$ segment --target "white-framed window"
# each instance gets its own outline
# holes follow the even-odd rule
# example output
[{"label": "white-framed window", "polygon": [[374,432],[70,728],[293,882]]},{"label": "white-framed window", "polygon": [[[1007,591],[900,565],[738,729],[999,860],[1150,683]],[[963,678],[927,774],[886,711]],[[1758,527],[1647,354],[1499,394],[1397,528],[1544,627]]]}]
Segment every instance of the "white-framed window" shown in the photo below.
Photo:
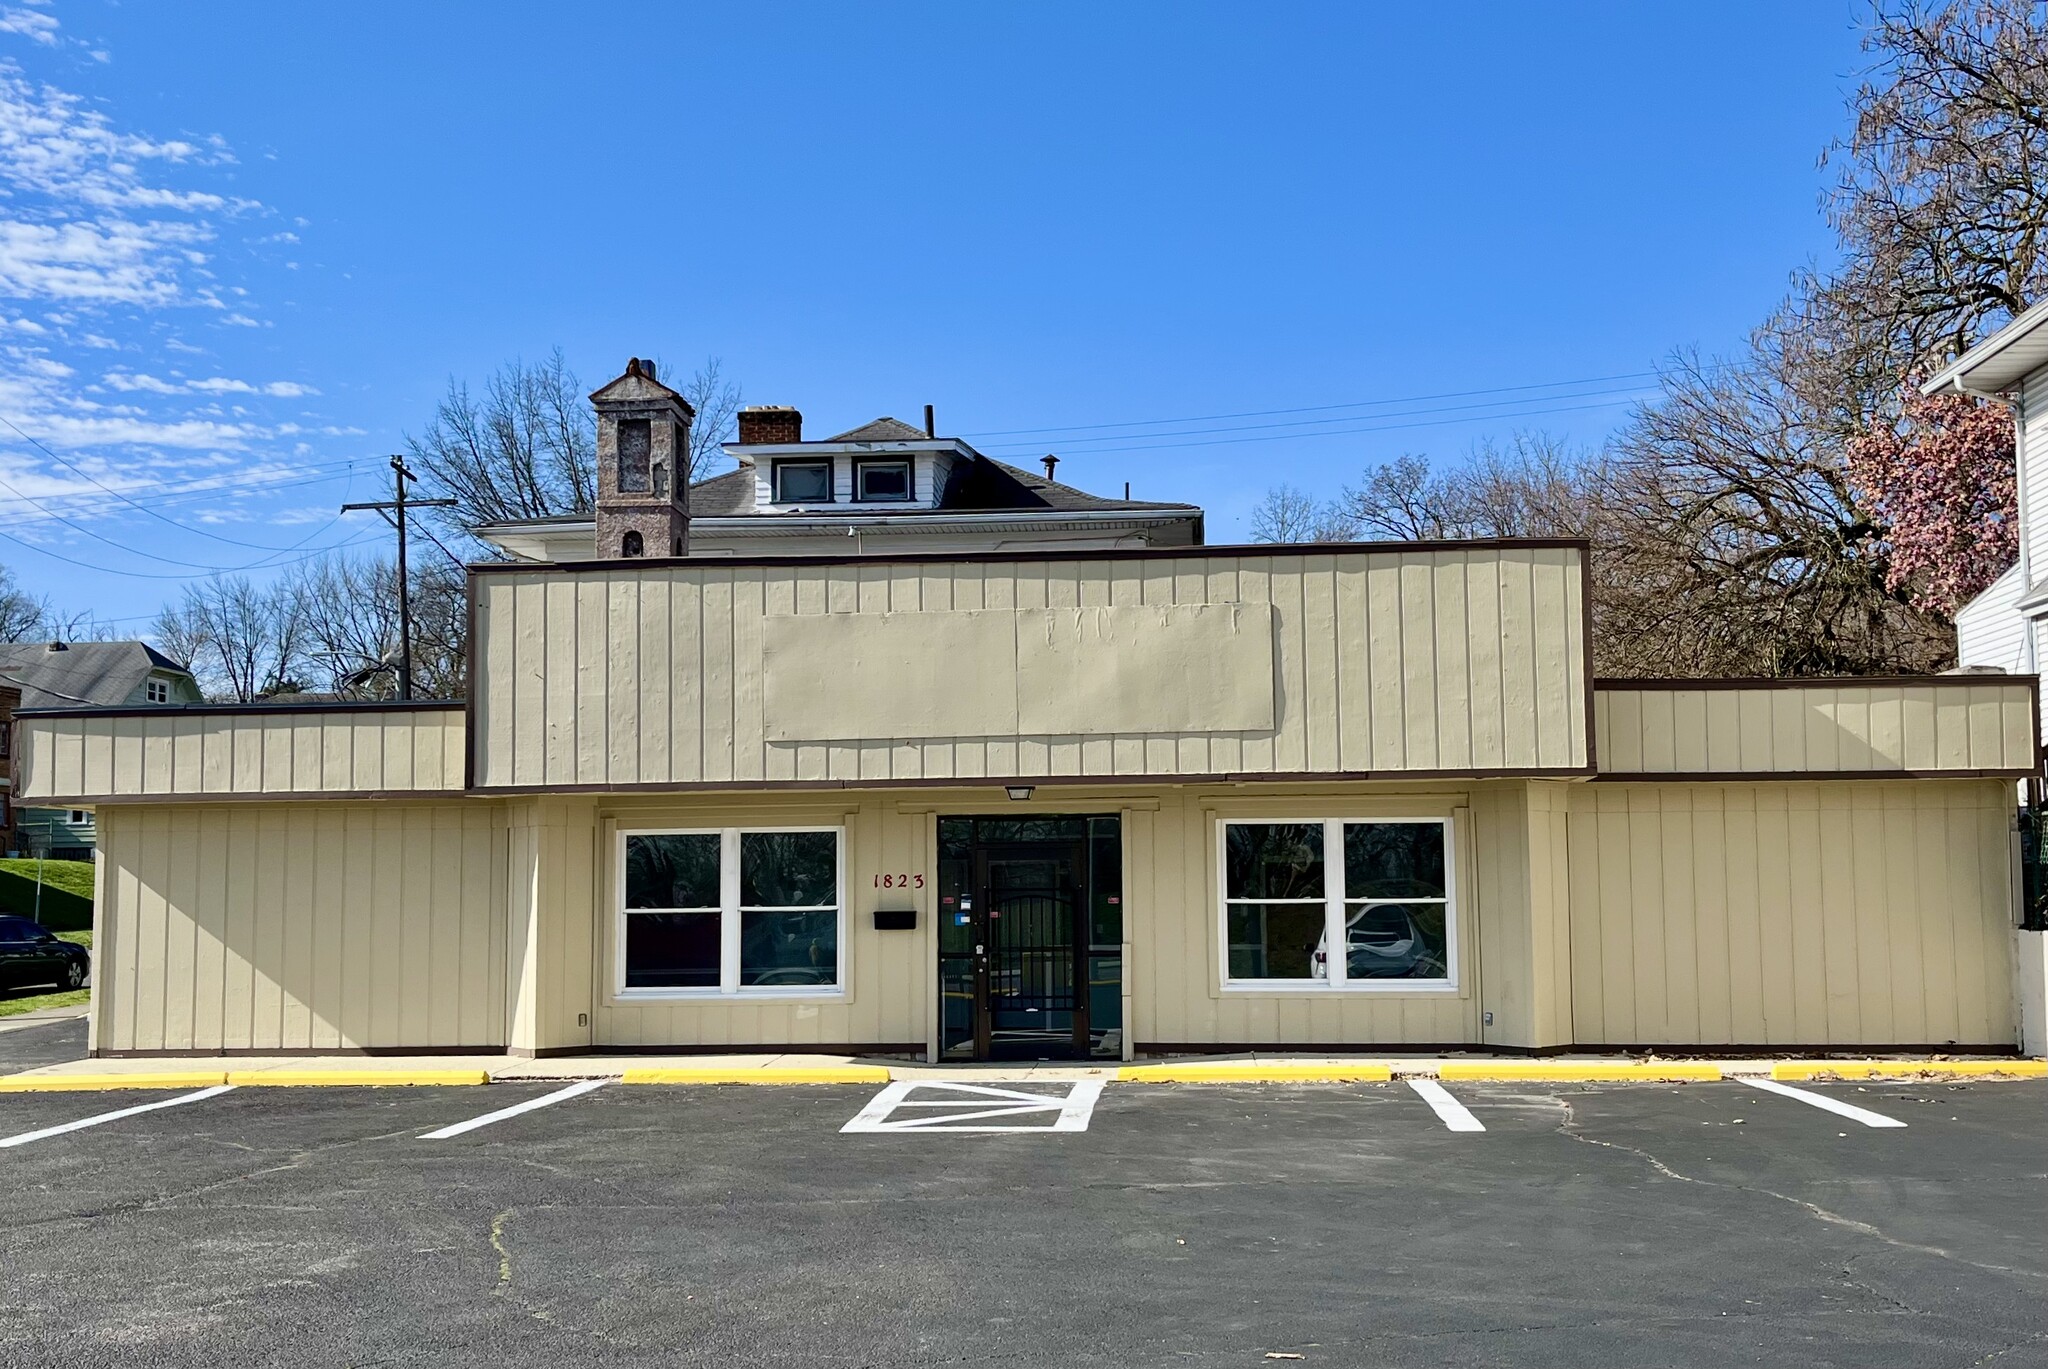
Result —
[{"label": "white-framed window", "polygon": [[834,502],[830,459],[788,459],[774,461],[772,469],[774,502],[781,504],[821,504]]},{"label": "white-framed window", "polygon": [[166,704],[170,702],[170,687],[167,681],[151,679],[145,682],[145,699],[148,704]]},{"label": "white-framed window", "polygon": [[1264,991],[1447,991],[1456,989],[1457,935],[1452,825],[1449,819],[1260,819],[1220,819],[1217,824],[1223,988]]},{"label": "white-framed window", "polygon": [[855,499],[862,502],[899,502],[911,500],[913,494],[911,463],[903,460],[861,460],[854,463]]},{"label": "white-framed window", "polygon": [[831,827],[727,828],[630,830],[619,834],[616,871],[617,908],[615,993],[622,998],[735,997],[841,997],[844,992],[844,829]]}]

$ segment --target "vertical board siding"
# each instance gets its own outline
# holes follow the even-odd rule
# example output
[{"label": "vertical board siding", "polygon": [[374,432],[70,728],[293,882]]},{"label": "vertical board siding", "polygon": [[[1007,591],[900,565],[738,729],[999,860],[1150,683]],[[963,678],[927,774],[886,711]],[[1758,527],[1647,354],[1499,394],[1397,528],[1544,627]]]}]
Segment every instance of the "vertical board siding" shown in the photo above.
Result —
[{"label": "vertical board siding", "polygon": [[460,709],[408,710],[265,710],[260,712],[112,713],[102,716],[25,717],[18,722],[24,758],[18,799],[173,798],[275,794],[420,793],[462,790],[466,723]]},{"label": "vertical board siding", "polygon": [[[1473,547],[1162,559],[722,566],[715,563],[510,571],[477,577],[478,659],[485,667],[477,709],[477,783],[490,788],[812,781],[891,781],[986,777],[1582,770],[1589,749],[1579,551],[1571,549]],[[914,614],[1143,603],[1274,605],[1276,726],[1259,732],[1143,733],[765,741],[762,665],[763,618],[791,614]],[[955,662],[963,691],[975,688],[975,662]]]},{"label": "vertical board siding", "polygon": [[2011,990],[2010,789],[2000,780],[1741,784],[1601,784],[1571,787],[1569,801],[1570,937],[1575,1038],[1585,1045],[2011,1045],[2016,1029]]},{"label": "vertical board siding", "polygon": [[2032,680],[1948,676],[1910,683],[1845,681],[1824,686],[1805,683],[1705,689],[1603,682],[1594,692],[1595,734],[1600,770],[1614,775],[1747,773],[1980,772],[2032,773],[2036,767],[2036,734]]},{"label": "vertical board siding", "polygon": [[110,810],[102,820],[99,845],[106,905],[98,911],[112,970],[94,996],[96,1048],[113,1051],[487,1047],[504,1045],[502,911],[506,904],[504,816],[484,804],[301,804],[285,806],[139,805]]}]

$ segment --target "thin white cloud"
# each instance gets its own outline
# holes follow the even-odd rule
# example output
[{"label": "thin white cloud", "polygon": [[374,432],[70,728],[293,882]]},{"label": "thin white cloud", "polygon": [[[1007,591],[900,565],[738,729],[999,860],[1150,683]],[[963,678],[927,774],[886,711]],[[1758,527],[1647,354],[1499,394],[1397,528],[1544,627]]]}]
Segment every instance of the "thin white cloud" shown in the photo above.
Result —
[{"label": "thin white cloud", "polygon": [[33,10],[7,7],[0,9],[0,32],[27,38],[40,45],[54,47],[58,41],[59,23],[53,16]]},{"label": "thin white cloud", "polygon": [[187,380],[165,380],[148,374],[116,371],[107,373],[101,378],[106,385],[119,392],[170,395],[183,393],[259,395],[276,398],[296,398],[320,394],[317,389],[296,382],[276,381],[259,384],[227,377],[211,377]]}]

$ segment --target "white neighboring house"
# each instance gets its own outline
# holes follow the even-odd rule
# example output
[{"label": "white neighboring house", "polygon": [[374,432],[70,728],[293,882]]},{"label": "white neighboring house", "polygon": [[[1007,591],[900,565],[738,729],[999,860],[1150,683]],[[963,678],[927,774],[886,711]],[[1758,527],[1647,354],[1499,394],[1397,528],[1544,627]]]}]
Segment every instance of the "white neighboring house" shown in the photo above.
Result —
[{"label": "white neighboring house", "polygon": [[2034,675],[2048,653],[2041,622],[2048,617],[2048,300],[2031,307],[1928,381],[1922,388],[1928,394],[1959,393],[2000,402],[2013,410],[2016,424],[2017,496],[2020,530],[2018,563],[1957,613],[1958,665]]},{"label": "white neighboring house", "polygon": [[[1994,667],[2011,673],[2038,674],[2048,646],[2043,640],[2043,620],[2048,618],[2048,300],[2026,310],[1923,385],[1924,393],[1962,393],[2003,403],[2013,411],[2016,425],[2017,502],[2020,531],[2017,564],[1956,614],[1960,666]],[[2048,1054],[2048,932],[2028,924],[2024,908],[2015,937],[2015,986],[2024,1051],[2034,1055]]]},{"label": "white neighboring house", "polygon": [[[787,406],[751,406],[738,414],[738,441],[722,444],[737,469],[691,485],[688,500],[691,557],[897,555],[905,552],[994,553],[1047,549],[1084,550],[1193,546],[1203,543],[1203,510],[1196,505],[1099,497],[1053,479],[1057,458],[1046,459],[1044,476],[987,457],[960,438],[942,437],[887,416],[824,439],[804,439],[801,413]],[[595,513],[483,524],[471,531],[518,559],[562,563],[596,559]]]}]

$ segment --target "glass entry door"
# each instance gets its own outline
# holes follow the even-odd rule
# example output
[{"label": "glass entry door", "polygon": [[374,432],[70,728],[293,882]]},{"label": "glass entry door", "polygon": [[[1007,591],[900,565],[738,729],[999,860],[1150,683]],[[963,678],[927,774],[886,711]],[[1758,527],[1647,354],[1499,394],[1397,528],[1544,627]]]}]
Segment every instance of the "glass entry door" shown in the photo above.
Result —
[{"label": "glass entry door", "polygon": [[942,1059],[1055,1059],[1121,1055],[1121,824],[1116,817],[940,818],[940,980],[942,1003]]}]

